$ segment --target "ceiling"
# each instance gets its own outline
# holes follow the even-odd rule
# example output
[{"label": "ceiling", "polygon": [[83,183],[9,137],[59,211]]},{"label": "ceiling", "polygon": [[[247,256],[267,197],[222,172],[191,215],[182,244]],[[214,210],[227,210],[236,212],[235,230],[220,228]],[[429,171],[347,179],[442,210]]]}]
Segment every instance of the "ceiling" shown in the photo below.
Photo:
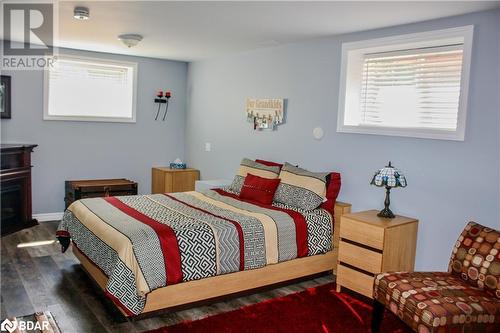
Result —
[{"label": "ceiling", "polygon": [[[312,38],[397,25],[489,9],[500,6],[500,1],[436,2],[252,2],[226,2],[114,1],[61,1],[59,9],[59,41],[58,46],[79,49],[188,61],[198,60],[246,50],[272,46]],[[144,40],[136,47],[129,49],[116,39],[118,34],[137,33],[144,36]],[[76,5],[89,7],[91,19],[84,21],[73,19],[73,10]]]}]

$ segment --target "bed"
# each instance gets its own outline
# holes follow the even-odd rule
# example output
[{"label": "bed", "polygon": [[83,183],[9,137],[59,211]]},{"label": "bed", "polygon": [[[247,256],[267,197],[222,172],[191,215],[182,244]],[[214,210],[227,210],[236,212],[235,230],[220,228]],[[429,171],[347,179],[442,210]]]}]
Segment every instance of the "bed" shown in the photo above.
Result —
[{"label": "bed", "polygon": [[72,250],[87,272],[125,316],[135,316],[275,284],[335,269],[337,258],[338,237],[333,236],[341,215],[350,212],[350,204],[336,202],[333,215],[323,208],[307,211],[281,204],[265,205],[244,200],[227,190],[217,189],[198,192],[191,192],[83,199],[72,204],[65,213],[57,232],[64,251],[72,244]]}]

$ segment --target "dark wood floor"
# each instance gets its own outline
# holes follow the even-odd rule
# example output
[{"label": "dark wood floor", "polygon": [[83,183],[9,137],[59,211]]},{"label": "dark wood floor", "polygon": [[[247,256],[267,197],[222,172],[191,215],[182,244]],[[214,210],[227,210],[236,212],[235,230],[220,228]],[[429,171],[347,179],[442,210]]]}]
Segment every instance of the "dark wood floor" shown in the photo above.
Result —
[{"label": "dark wood floor", "polygon": [[1,318],[26,315],[39,311],[51,311],[59,325],[63,333],[78,332],[118,332],[137,333],[187,320],[194,320],[241,307],[250,304],[300,291],[308,288],[330,282],[334,279],[330,276],[313,279],[264,292],[243,297],[235,298],[205,306],[163,314],[150,318],[132,321],[126,319],[110,305],[101,292],[95,288],[91,281],[81,268],[71,251],[64,254],[60,252],[59,243],[32,247],[17,248],[18,244],[53,239],[58,222],[44,222],[37,226],[1,238]]}]

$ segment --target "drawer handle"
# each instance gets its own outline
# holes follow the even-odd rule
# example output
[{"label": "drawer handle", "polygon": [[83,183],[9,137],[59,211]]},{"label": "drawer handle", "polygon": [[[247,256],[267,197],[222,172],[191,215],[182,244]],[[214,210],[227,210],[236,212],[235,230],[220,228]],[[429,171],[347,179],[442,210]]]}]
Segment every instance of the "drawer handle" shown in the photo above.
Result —
[{"label": "drawer handle", "polygon": [[354,266],[341,261],[338,263],[343,266],[351,269],[363,274],[368,275],[372,277],[375,277],[376,274],[369,272]]},{"label": "drawer handle", "polygon": [[361,243],[344,238],[340,238],[340,240],[346,243],[347,243],[375,252],[383,254],[383,250],[378,249]]}]

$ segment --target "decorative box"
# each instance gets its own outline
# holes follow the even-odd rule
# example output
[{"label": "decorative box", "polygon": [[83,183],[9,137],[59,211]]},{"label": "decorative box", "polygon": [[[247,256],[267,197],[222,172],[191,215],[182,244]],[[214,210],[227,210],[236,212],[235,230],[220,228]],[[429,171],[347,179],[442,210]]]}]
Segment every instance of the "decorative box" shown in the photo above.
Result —
[{"label": "decorative box", "polygon": [[186,163],[178,163],[172,162],[174,163],[170,163],[170,168],[173,169],[186,169]]}]

